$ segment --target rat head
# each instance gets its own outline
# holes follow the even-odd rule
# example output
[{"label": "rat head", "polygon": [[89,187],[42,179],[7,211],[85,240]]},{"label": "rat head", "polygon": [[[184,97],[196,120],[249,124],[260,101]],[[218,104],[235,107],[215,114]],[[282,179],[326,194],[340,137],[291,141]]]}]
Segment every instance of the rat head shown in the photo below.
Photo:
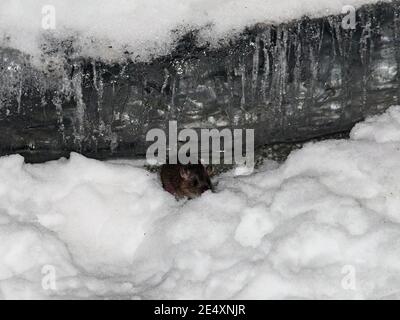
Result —
[{"label": "rat head", "polygon": [[205,168],[202,164],[188,164],[186,165],[181,165],[179,171],[181,179],[181,191],[183,195],[191,199],[200,196],[204,192],[208,190],[212,190],[212,186],[209,175],[210,173],[210,167]]}]

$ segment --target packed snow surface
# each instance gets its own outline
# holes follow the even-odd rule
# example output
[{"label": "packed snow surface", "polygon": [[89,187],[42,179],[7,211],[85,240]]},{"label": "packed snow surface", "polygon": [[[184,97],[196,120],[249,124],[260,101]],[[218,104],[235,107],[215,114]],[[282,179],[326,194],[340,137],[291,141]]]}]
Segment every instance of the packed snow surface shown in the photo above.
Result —
[{"label": "packed snow surface", "polygon": [[239,177],[230,173],[217,177],[217,193],[206,192],[202,197],[189,201],[177,201],[162,189],[157,174],[148,172],[128,161],[100,162],[73,153],[69,160],[64,159],[43,164],[26,164],[20,155],[0,157],[0,298],[203,298],[207,299],[334,298],[400,298],[400,106],[389,109],[384,115],[371,118],[352,129],[350,140],[332,140],[307,144],[300,150],[293,152],[282,166],[270,161],[252,175]]},{"label": "packed snow surface", "polygon": [[357,8],[364,4],[370,4],[378,2],[377,0],[215,0],[47,0],[0,0],[0,46],[15,48],[39,58],[43,44],[52,39],[53,46],[66,40],[72,40],[76,54],[111,60],[119,59],[127,50],[131,52],[132,56],[147,59],[152,55],[168,53],[177,37],[186,31],[195,29],[200,31],[200,38],[215,44],[221,39],[231,36],[256,23],[278,23],[300,18],[305,15],[315,17],[341,13],[344,6],[351,5]]}]

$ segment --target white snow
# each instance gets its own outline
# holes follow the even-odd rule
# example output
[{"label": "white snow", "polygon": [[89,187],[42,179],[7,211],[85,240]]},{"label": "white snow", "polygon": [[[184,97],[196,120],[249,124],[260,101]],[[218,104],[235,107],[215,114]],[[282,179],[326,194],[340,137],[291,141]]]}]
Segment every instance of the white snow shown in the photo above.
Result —
[{"label": "white snow", "polygon": [[[40,59],[41,48],[45,37],[54,39],[56,43],[68,39],[74,39],[74,47],[76,54],[109,60],[119,60],[127,49],[131,51],[133,57],[145,60],[154,55],[168,53],[179,35],[188,30],[201,29],[200,39],[216,44],[220,40],[234,35],[242,31],[245,27],[260,23],[281,23],[306,16],[315,17],[341,13],[344,6],[351,5],[357,8],[364,4],[375,4],[379,0],[212,0],[61,0],[0,0],[0,46],[15,48]],[[55,8],[55,29],[44,29],[52,26],[47,9],[49,5]],[[174,34],[172,30],[178,30],[178,34]]]},{"label": "white snow", "polygon": [[[400,110],[399,106],[355,126],[349,140],[332,140],[307,144],[300,150],[293,152],[282,166],[270,161],[251,176],[235,177],[232,171],[218,178],[217,193],[206,193],[199,199],[178,202],[169,194],[163,191],[157,176],[128,161],[100,162],[72,153],[71,158],[36,165],[24,164],[22,156],[14,155],[0,158],[0,298],[205,298],[210,299],[255,298],[259,299],[278,298],[400,298]],[[49,275],[54,275],[54,286],[49,286]]]}]

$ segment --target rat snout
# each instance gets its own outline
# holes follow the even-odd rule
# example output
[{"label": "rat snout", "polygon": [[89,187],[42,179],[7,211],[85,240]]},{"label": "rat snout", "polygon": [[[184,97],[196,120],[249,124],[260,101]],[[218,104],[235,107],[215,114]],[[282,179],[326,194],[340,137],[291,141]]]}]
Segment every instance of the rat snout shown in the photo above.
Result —
[{"label": "rat snout", "polygon": [[203,185],[202,189],[201,190],[202,193],[206,191],[211,189],[212,188],[208,185]]}]

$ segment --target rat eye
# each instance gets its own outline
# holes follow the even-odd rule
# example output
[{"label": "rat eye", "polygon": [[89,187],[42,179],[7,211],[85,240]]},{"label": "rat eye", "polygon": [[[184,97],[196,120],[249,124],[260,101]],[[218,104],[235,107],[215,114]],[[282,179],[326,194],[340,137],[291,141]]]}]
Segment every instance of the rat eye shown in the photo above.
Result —
[{"label": "rat eye", "polygon": [[199,183],[197,179],[194,179],[192,182],[193,186],[196,187],[197,187]]}]

